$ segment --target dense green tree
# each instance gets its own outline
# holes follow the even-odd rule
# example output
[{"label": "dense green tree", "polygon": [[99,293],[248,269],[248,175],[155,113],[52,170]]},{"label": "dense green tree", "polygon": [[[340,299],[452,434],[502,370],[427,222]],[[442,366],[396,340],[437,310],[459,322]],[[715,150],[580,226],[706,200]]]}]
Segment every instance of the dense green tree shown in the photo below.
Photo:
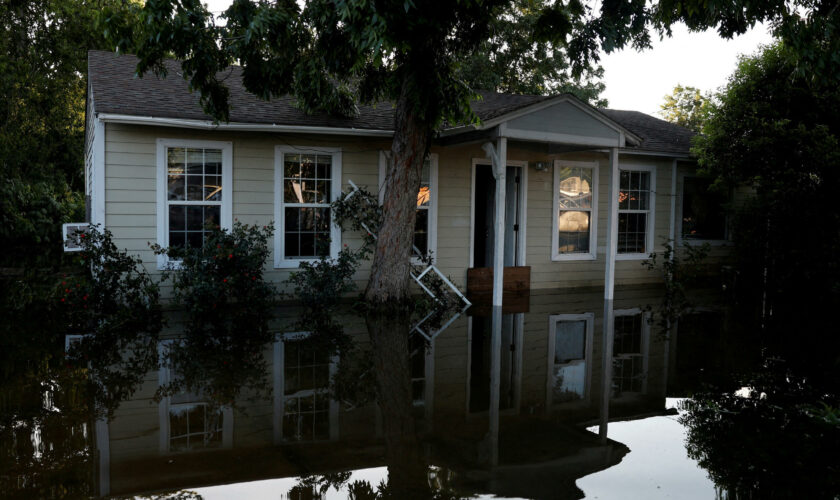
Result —
[{"label": "dense green tree", "polygon": [[743,298],[756,306],[768,331],[767,340],[777,344],[777,352],[787,357],[805,359],[804,369],[818,371],[838,362],[835,336],[821,337],[819,350],[789,333],[796,331],[827,332],[837,328],[833,313],[840,304],[840,213],[835,196],[840,189],[840,92],[835,82],[828,79],[818,81],[798,76],[796,65],[788,59],[789,49],[778,43],[754,57],[743,59],[714,107],[696,147],[700,165],[719,178],[718,186],[748,186],[754,191],[751,200],[738,208],[732,222],[738,260],[739,281]]},{"label": "dense green tree", "polygon": [[475,51],[465,55],[459,66],[458,74],[471,88],[497,91],[506,93],[547,95],[568,92],[586,102],[599,107],[607,107],[607,102],[601,95],[605,88],[603,81],[603,70],[600,66],[586,67],[580,76],[573,77],[564,45],[548,40],[536,40],[533,35],[541,14],[547,3],[543,0],[512,0],[495,19],[490,20],[489,36],[481,42]]},{"label": "dense green tree", "polygon": [[684,87],[679,83],[670,94],[665,96],[660,113],[667,121],[683,126],[695,132],[700,132],[712,109],[712,98],[711,93],[702,93],[699,89],[689,86]]},{"label": "dense green tree", "polygon": [[42,262],[56,262],[61,240],[60,222],[83,219],[83,155],[87,49],[105,47],[104,35],[94,27],[98,11],[107,6],[121,8],[122,0],[10,0],[0,3],[0,103],[0,173],[4,181],[0,184],[0,242],[5,250],[0,258],[0,266],[26,264],[38,259]]}]

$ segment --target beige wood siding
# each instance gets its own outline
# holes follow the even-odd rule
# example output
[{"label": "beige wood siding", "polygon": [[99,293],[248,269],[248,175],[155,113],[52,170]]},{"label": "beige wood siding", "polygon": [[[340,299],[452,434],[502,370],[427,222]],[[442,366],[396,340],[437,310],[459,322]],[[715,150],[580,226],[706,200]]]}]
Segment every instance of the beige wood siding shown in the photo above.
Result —
[{"label": "beige wood siding", "polygon": [[[345,190],[349,179],[373,192],[377,192],[379,151],[390,147],[388,142],[364,138],[200,131],[158,127],[108,124],[106,136],[106,226],[113,232],[118,246],[140,256],[150,272],[157,273],[156,260],[148,244],[156,242],[156,138],[173,138],[228,141],[233,143],[233,217],[241,222],[265,225],[272,223],[274,211],[274,148],[278,145],[342,147],[342,179]],[[547,155],[542,146],[526,149],[514,143],[509,148],[508,159],[529,162],[562,159],[581,161],[597,161],[599,165],[597,260],[555,262],[551,261],[551,233],[553,229],[553,169],[540,172],[528,167],[526,234],[526,264],[532,267],[532,288],[603,286],[608,203],[609,163],[606,152],[572,153]],[[478,143],[464,146],[432,148],[439,156],[438,232],[436,261],[439,268],[460,287],[464,287],[470,259],[472,160],[486,158]],[[657,250],[669,233],[671,160],[658,157],[621,155],[620,162],[631,161],[656,166],[656,183],[654,240]],[[616,284],[625,285],[660,281],[660,275],[644,270],[640,260],[618,261],[616,268]],[[267,276],[278,284],[289,277],[290,269],[273,269],[273,255],[267,264]],[[355,277],[359,289],[363,289],[371,264],[365,262]],[[361,241],[360,234],[344,233],[341,242],[355,248]]]}]

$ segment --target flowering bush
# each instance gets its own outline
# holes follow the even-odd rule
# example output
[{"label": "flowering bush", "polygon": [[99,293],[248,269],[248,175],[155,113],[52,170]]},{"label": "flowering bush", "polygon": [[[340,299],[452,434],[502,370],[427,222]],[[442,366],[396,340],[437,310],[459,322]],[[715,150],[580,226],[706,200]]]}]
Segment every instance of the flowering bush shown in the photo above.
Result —
[{"label": "flowering bush", "polygon": [[256,389],[264,387],[266,369],[262,349],[272,339],[269,328],[277,295],[275,288],[264,279],[264,268],[270,253],[268,243],[273,233],[271,226],[248,225],[236,222],[231,230],[215,228],[205,234],[203,245],[199,248],[175,249],[155,248],[156,253],[180,259],[180,265],[168,272],[165,279],[172,279],[174,304],[184,311],[184,338],[169,349],[167,361],[178,375],[159,395],[164,395],[184,390],[196,393],[205,393],[218,403],[231,405],[244,386]]}]

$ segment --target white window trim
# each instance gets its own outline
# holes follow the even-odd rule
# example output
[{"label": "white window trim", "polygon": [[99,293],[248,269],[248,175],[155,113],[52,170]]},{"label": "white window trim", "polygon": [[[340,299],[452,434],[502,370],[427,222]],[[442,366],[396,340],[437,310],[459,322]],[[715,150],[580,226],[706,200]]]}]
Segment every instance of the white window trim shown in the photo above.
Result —
[{"label": "white window trim", "polygon": [[[647,394],[648,379],[649,371],[649,357],[650,335],[650,313],[645,311],[638,307],[626,309],[616,309],[613,313],[613,318],[625,316],[633,316],[641,314],[641,344],[640,346],[642,358],[642,371],[643,375],[642,380],[641,393],[637,393],[625,391],[626,394]],[[613,359],[620,357],[615,354],[613,348]],[[613,340],[615,337],[615,332],[613,331]],[[613,322],[613,329],[614,329],[615,322]]]},{"label": "white window trim", "polygon": [[[438,170],[439,158],[437,153],[430,153],[430,175],[429,184],[431,193],[428,210],[428,217],[429,221],[427,246],[429,251],[433,256],[436,264],[438,262],[437,249],[438,207],[439,190],[438,189]],[[386,176],[387,158],[385,151],[379,151],[378,199],[381,205],[384,201],[384,185]],[[419,264],[420,260],[414,254],[412,248],[412,263]]]},{"label": "white window trim", "polygon": [[[159,453],[163,455],[182,453],[191,453],[192,451],[188,451],[176,452],[170,451],[170,439],[171,435],[170,424],[170,415],[171,397],[168,396],[161,399],[158,405],[159,421]],[[176,340],[165,340],[158,343],[158,356],[159,360],[158,379],[158,386],[161,387],[171,382],[172,378],[171,370],[166,362],[166,352]],[[233,409],[229,406],[221,406],[221,410],[223,414],[222,431],[222,449],[230,449],[233,445]],[[205,450],[193,450],[197,453]]]},{"label": "white window trim", "polygon": [[[654,248],[656,193],[656,165],[640,164],[629,162],[623,162],[619,164],[619,171],[645,171],[650,173],[650,185],[649,189],[650,195],[649,204],[646,243],[647,251],[643,253],[619,253],[616,250],[616,260],[648,260],[650,253],[654,253]],[[642,210],[624,210],[617,208],[616,218],[618,218],[618,214],[623,212],[628,213],[635,213],[646,212]],[[618,191],[612,195],[618,196]],[[617,245],[617,241],[613,244]],[[615,206],[618,207],[618,202]]]},{"label": "white window trim", "polygon": [[[549,334],[548,343],[546,397],[546,410],[550,410],[555,404],[553,401],[553,388],[554,354],[556,338],[556,324],[560,321],[586,321],[586,327],[585,340],[586,344],[585,351],[586,372],[584,384],[584,395],[579,403],[589,404],[591,396],[591,389],[593,364],[594,318],[594,313],[583,313],[579,314],[561,314],[549,316]],[[569,403],[557,403],[561,406]]]},{"label": "white window trim", "polygon": [[[595,161],[591,162],[554,160],[553,187],[552,243],[551,261],[564,261],[597,260],[597,234],[599,178],[599,163]],[[593,194],[590,221],[590,240],[589,245],[590,251],[586,253],[562,253],[558,252],[559,238],[558,229],[559,207],[559,192],[560,172],[561,167],[571,167],[588,168],[592,170],[593,184],[591,188]]]},{"label": "white window trim", "polygon": [[708,244],[712,246],[724,246],[730,244],[729,233],[729,218],[726,216],[725,225],[725,235],[723,239],[689,239],[687,240],[683,238],[683,213],[684,191],[684,182],[685,178],[702,178],[702,176],[692,173],[680,172],[677,177],[677,190],[676,197],[675,218],[677,223],[677,227],[675,237],[677,246],[685,246],[686,243],[693,246],[698,245]]},{"label": "white window trim", "polygon": [[[283,160],[285,154],[331,154],[333,158],[331,170],[331,201],[337,200],[342,190],[342,149],[337,147],[279,146],[275,146],[274,193],[274,202],[275,210],[274,215],[276,231],[274,237],[274,268],[292,269],[298,268],[301,262],[316,262],[320,259],[284,259],[285,231],[284,208],[285,208],[283,182]],[[336,259],[341,248],[341,229],[335,222],[331,212],[330,251],[329,258]]]},{"label": "white window trim", "polygon": [[[220,149],[222,153],[222,200],[220,214],[220,226],[224,229],[230,230],[232,226],[232,142],[159,138],[156,141],[157,187],[156,205],[157,243],[164,248],[169,246],[168,236],[169,232],[168,209],[168,192],[167,149],[173,147]],[[179,268],[181,261],[171,260],[165,255],[157,255],[157,270]]]},{"label": "white window trim", "polygon": [[[285,384],[284,369],[285,341],[300,340],[311,336],[311,332],[290,332],[288,333],[276,333],[273,349],[272,372],[272,379],[273,389],[272,393],[273,413],[273,440],[275,445],[287,443],[282,434],[285,405]],[[337,440],[339,436],[339,403],[330,397],[329,402],[329,441]],[[330,381],[334,377],[338,367],[338,356],[331,356],[329,369]],[[304,445],[314,442],[323,442],[323,440],[317,440],[299,443]]]}]

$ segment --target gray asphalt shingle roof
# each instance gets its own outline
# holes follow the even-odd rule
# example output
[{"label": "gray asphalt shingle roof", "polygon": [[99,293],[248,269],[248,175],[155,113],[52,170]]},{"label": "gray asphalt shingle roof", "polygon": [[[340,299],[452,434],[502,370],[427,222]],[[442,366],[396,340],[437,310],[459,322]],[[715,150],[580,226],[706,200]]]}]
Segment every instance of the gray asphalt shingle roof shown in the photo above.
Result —
[{"label": "gray asphalt shingle roof", "polygon": [[[201,108],[198,93],[190,93],[187,82],[181,77],[179,62],[172,60],[166,61],[168,78],[160,79],[150,73],[139,79],[135,77],[136,58],[128,55],[118,56],[108,51],[90,51],[88,65],[90,86],[97,112],[163,118],[203,120],[212,119]],[[231,67],[223,76],[230,90],[230,122],[240,123],[347,128],[370,130],[392,130],[394,117],[392,103],[384,102],[374,106],[360,106],[356,117],[338,117],[322,113],[308,115],[295,106],[295,99],[290,96],[264,101],[243,89],[239,67]],[[621,111],[604,109],[598,111],[644,140],[638,149],[656,152],[687,154],[689,149],[692,132],[671,123],[634,111]],[[483,99],[473,102],[473,109],[483,122],[550,98],[546,96],[522,95],[482,92]]]}]

